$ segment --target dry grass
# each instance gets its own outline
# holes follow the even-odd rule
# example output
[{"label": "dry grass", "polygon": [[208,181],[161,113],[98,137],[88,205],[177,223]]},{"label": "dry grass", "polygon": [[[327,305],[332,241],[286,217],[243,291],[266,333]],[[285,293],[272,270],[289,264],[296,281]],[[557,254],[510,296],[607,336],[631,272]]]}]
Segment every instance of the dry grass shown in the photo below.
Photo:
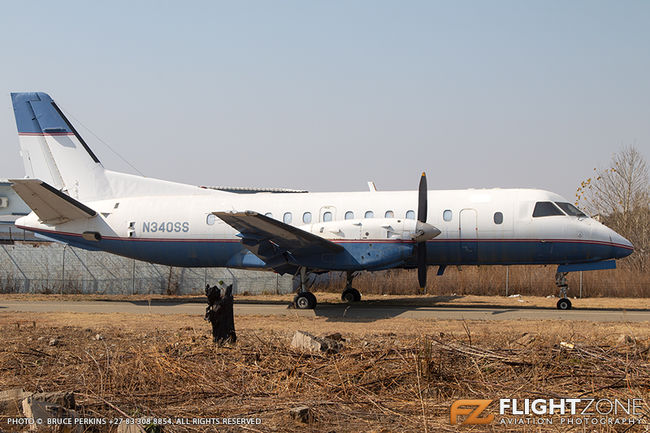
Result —
[{"label": "dry grass", "polygon": [[[454,267],[447,268],[443,276],[436,276],[437,268],[429,268],[426,293],[436,295],[448,295],[453,293],[461,295],[504,295],[506,290],[506,266],[463,266],[462,268]],[[582,297],[617,297],[650,298],[650,273],[638,272],[623,266],[619,269],[611,270],[582,272]],[[558,293],[555,281],[556,266],[534,266],[509,266],[509,294],[518,293],[529,296],[545,296]],[[354,286],[364,293],[395,294],[415,294],[419,291],[416,270],[389,270],[372,273],[363,273],[354,279]],[[317,285],[318,290],[340,292],[345,285],[345,279],[342,275],[333,273],[330,282]],[[570,296],[579,295],[580,273],[572,272],[567,277],[570,288]]]},{"label": "dry grass", "polygon": [[[305,431],[322,432],[455,431],[447,420],[450,403],[459,398],[491,398],[581,396],[650,399],[650,362],[648,351],[650,328],[647,324],[513,321],[505,322],[419,321],[408,319],[390,319],[371,322],[332,322],[322,318],[288,317],[237,317],[239,342],[233,347],[215,347],[209,340],[208,324],[194,316],[46,313],[31,327],[32,316],[22,313],[0,314],[2,332],[0,354],[0,389],[19,386],[31,391],[75,390],[84,416],[119,417],[118,409],[131,416],[186,417],[259,417],[263,424],[247,427],[252,431]],[[340,331],[347,339],[343,352],[334,355],[306,354],[289,348],[290,337],[297,328],[319,334]],[[307,426],[288,419],[288,408],[301,405],[310,406],[316,419]],[[194,426],[170,426],[165,431],[209,431],[213,428]],[[524,332],[534,335],[534,342],[524,346],[516,342]],[[487,429],[497,431],[538,431],[524,426],[510,430],[497,425]],[[621,332],[634,337],[633,343],[616,343]],[[59,346],[48,346],[47,341],[55,336],[62,341]],[[562,348],[560,341],[574,342],[575,349]],[[221,427],[219,431],[242,431],[242,427]],[[595,431],[616,431],[600,425]],[[95,333],[102,334],[103,340],[93,340]]]}]

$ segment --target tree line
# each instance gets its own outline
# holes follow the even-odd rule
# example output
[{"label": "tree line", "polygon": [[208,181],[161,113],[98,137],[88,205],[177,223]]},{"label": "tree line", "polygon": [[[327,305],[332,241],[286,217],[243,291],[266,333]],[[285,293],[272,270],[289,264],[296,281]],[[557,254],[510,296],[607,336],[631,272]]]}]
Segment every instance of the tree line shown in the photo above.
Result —
[{"label": "tree line", "polygon": [[646,273],[650,268],[649,264],[650,228],[650,196],[647,164],[643,156],[635,146],[627,146],[612,156],[607,168],[594,168],[593,176],[581,182],[576,192],[576,205],[586,213],[596,218],[632,242],[635,249],[634,253],[621,261],[621,266],[629,268],[637,272]]}]

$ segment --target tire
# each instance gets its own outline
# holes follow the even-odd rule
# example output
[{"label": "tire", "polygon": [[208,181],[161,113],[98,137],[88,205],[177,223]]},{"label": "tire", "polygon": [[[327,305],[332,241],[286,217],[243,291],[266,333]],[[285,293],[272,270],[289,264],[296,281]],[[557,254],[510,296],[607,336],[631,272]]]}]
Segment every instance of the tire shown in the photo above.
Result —
[{"label": "tire", "polygon": [[305,292],[297,295],[294,299],[294,303],[297,309],[314,309],[317,303],[315,295],[310,292]]},{"label": "tire", "polygon": [[567,298],[562,298],[558,300],[557,304],[557,308],[560,310],[568,310],[572,308],[571,301]]},{"label": "tire", "polygon": [[312,293],[310,292],[306,292],[305,295],[306,296],[310,298],[310,305],[311,305],[310,309],[314,309],[315,308],[317,304],[317,300],[316,296]]},{"label": "tire", "polygon": [[343,292],[341,296],[342,301],[349,303],[355,302],[359,302],[361,300],[361,296],[360,292],[356,289],[352,288],[346,288]]}]

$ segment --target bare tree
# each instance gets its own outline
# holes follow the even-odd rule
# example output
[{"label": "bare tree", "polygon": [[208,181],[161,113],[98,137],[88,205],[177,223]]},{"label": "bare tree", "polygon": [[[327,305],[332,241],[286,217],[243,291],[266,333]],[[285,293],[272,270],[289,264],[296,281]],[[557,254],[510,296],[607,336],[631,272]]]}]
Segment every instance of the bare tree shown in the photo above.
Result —
[{"label": "bare tree", "polygon": [[612,156],[609,168],[601,169],[594,169],[594,176],[587,179],[581,183],[576,192],[576,204],[592,216],[597,216],[606,224],[632,242],[635,247],[635,253],[626,260],[627,264],[643,272],[649,269],[649,265],[650,209],[650,198],[648,172],[646,161],[636,147],[628,146]]}]

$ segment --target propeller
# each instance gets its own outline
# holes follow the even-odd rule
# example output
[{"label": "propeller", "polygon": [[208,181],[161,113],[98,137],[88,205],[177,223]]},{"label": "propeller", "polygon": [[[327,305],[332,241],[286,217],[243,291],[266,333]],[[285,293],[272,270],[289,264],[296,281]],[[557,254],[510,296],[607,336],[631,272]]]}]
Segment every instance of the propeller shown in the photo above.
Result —
[{"label": "propeller", "polygon": [[418,210],[415,231],[411,238],[415,241],[414,251],[418,272],[418,279],[420,288],[424,289],[426,285],[427,273],[427,250],[426,243],[429,239],[433,239],[441,233],[439,229],[426,222],[428,210],[428,193],[426,175],[423,171],[420,179],[418,191]]},{"label": "propeller", "polygon": [[[427,275],[427,256],[426,239],[422,240],[416,241],[416,256],[418,272],[418,280],[420,288],[424,289],[426,285]],[[423,172],[420,179],[418,191],[418,208],[417,221],[420,223],[426,224],[427,214],[428,209],[427,200],[428,196],[426,174]]]}]

